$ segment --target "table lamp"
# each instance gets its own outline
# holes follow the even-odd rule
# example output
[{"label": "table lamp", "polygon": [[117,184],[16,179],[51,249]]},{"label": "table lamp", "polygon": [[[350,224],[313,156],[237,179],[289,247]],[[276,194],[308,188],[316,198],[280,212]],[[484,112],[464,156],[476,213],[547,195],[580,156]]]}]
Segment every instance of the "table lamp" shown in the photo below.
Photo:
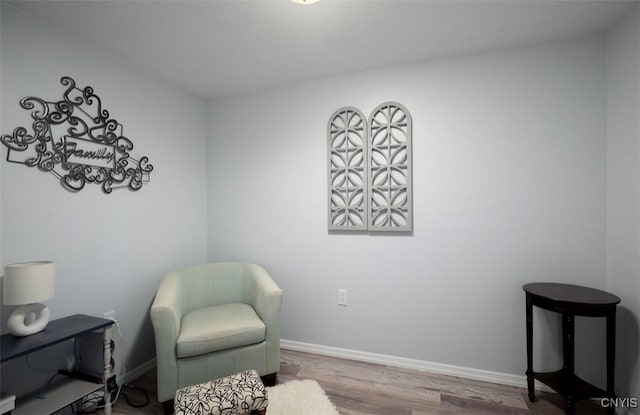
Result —
[{"label": "table lamp", "polygon": [[4,267],[3,303],[9,305],[21,305],[9,316],[7,328],[14,336],[27,336],[43,330],[49,322],[50,314],[48,307],[39,303],[54,297],[55,277],[55,265],[53,261],[34,261],[9,264]]}]

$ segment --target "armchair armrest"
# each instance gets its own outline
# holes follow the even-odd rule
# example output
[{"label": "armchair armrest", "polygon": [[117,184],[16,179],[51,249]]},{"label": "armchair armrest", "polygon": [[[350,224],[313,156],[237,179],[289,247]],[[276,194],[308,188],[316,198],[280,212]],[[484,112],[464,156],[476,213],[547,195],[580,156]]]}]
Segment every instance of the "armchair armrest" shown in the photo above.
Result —
[{"label": "armchair armrest", "polygon": [[257,314],[265,324],[266,328],[265,338],[266,348],[266,374],[275,373],[279,371],[280,359],[280,317],[283,292],[267,272],[262,267],[255,265],[248,265],[250,277],[248,278],[250,286],[249,292],[251,296],[251,304],[254,308]]},{"label": "armchair armrest", "polygon": [[250,299],[251,303],[259,317],[268,325],[272,323],[279,322],[283,292],[267,272],[262,267],[255,265],[249,265],[249,272],[250,276],[249,280],[250,288],[248,291],[251,297]]},{"label": "armchair armrest", "polygon": [[158,378],[158,398],[160,402],[172,399],[177,387],[177,358],[175,352],[175,345],[180,331],[181,313],[180,291],[181,291],[179,275],[175,272],[167,274],[161,283],[150,310],[150,315],[155,337]]}]

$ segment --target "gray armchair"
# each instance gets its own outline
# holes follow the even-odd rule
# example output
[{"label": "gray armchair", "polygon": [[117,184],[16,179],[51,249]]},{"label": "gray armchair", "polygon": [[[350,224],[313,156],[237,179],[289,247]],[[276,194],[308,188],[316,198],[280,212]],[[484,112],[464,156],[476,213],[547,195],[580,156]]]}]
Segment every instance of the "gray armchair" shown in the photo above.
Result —
[{"label": "gray armchair", "polygon": [[253,368],[262,376],[271,375],[274,379],[280,364],[280,314],[282,299],[282,291],[263,268],[253,264],[237,263],[212,263],[199,265],[171,272],[165,276],[158,289],[150,311],[155,338],[157,362],[157,394],[160,402],[173,400],[177,389],[215,379]]}]

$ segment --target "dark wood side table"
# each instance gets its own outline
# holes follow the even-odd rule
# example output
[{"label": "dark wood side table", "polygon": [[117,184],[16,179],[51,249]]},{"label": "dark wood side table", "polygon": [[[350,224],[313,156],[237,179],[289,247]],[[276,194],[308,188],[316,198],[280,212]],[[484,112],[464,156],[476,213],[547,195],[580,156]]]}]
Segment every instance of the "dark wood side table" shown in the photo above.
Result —
[{"label": "dark wood side table", "polygon": [[[555,283],[531,283],[523,286],[526,296],[527,378],[529,400],[533,402],[535,398],[534,378],[549,386],[566,399],[566,413],[570,414],[575,412],[575,405],[578,400],[601,397],[615,398],[614,387],[615,343],[615,322],[616,306],[620,302],[620,298],[612,294],[599,290],[575,285]],[[574,358],[574,316],[606,317],[606,336],[607,386],[605,391],[592,385],[575,375]],[[534,373],[533,368],[533,306],[557,312],[562,314],[563,360],[563,367],[559,371],[544,373]]]}]

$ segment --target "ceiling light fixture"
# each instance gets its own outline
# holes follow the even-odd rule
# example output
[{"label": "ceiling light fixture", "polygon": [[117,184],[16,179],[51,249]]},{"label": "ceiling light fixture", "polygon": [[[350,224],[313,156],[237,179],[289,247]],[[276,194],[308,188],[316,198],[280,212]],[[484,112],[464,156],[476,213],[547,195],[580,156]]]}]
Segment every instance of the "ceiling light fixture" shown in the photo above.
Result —
[{"label": "ceiling light fixture", "polygon": [[297,4],[304,5],[308,5],[313,4],[319,1],[320,0],[290,0],[293,2]]}]

